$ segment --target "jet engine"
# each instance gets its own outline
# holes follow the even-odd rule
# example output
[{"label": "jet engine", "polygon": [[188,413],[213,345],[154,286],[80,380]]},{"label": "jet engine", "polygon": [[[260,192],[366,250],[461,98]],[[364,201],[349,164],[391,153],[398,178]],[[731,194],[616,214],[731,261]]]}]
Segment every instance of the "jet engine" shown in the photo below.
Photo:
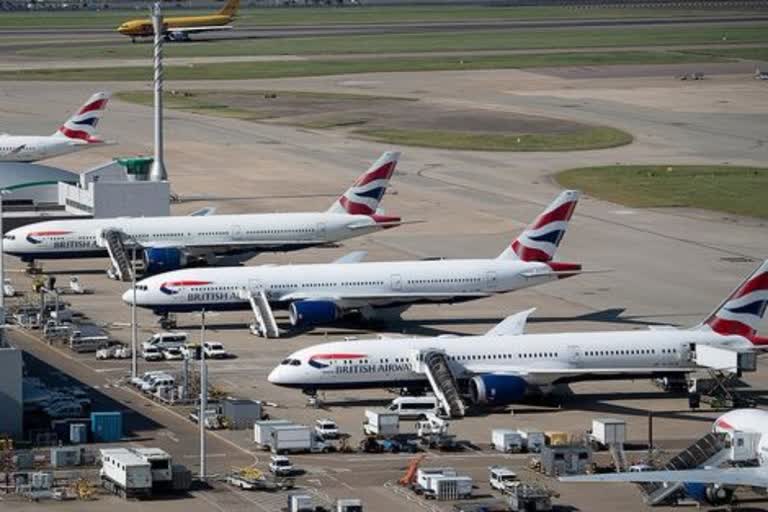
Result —
[{"label": "jet engine", "polygon": [[327,324],[336,320],[340,317],[340,313],[339,309],[335,303],[331,301],[308,300],[291,303],[289,307],[289,319],[292,326],[297,327],[315,325]]},{"label": "jet engine", "polygon": [[685,483],[684,488],[687,495],[700,503],[709,504],[715,506],[725,505],[732,502],[734,494],[734,489],[724,487],[715,484],[693,483]]},{"label": "jet engine", "polygon": [[497,406],[508,405],[520,401],[525,395],[528,385],[524,378],[512,375],[490,374],[473,377],[469,382],[469,388],[471,400],[475,405],[484,405]]},{"label": "jet engine", "polygon": [[186,265],[186,257],[182,250],[172,247],[166,247],[164,248],[149,248],[144,250],[144,256],[145,274],[150,275],[180,269]]}]

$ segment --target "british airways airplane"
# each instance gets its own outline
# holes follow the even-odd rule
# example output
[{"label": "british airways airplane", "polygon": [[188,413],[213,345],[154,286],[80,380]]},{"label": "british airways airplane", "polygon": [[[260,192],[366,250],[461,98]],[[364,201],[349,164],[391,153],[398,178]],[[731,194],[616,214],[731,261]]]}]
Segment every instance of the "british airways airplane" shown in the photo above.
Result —
[{"label": "british airways airplane", "polygon": [[377,210],[396,167],[400,152],[386,152],[325,212],[151,217],[85,219],[40,222],[13,229],[4,236],[4,252],[28,262],[43,259],[66,259],[110,256],[104,234],[109,230],[117,230],[128,245],[136,244],[140,250],[146,274],[151,274],[195,264],[218,264],[220,260],[242,262],[261,252],[292,251],[335,243],[400,225],[400,217],[383,215]]},{"label": "british airways airplane", "polygon": [[376,339],[326,343],[302,349],[286,357],[268,376],[269,382],[279,386],[297,388],[310,395],[324,389],[403,388],[434,389],[426,363],[434,354],[441,354],[458,388],[464,391],[471,404],[499,406],[515,404],[531,393],[547,393],[554,385],[590,380],[679,377],[703,368],[696,363],[695,351],[704,352],[703,346],[723,349],[722,362],[726,363],[724,355],[766,348],[768,338],[757,335],[757,329],[768,305],[768,260],[766,260],[702,323],[692,328],[654,328],[647,330],[545,334],[524,334],[525,324],[533,309],[511,316],[482,336]]},{"label": "british airways airplane", "polygon": [[[359,262],[362,255],[354,253],[331,264],[319,264],[188,269],[160,274],[140,281],[136,288],[136,304],[160,315],[176,312],[223,310],[245,310],[252,307],[248,296],[263,295],[271,308],[288,309],[291,322],[295,327],[330,323],[349,313],[356,312],[368,319],[382,313],[400,313],[414,304],[462,302],[491,296],[554,281],[579,274],[581,270],[581,264],[552,261],[576,206],[579,195],[578,191],[568,190],[558,195],[537,219],[496,258],[376,262]],[[128,290],[123,297],[124,302],[132,303],[134,291]]]},{"label": "british airways airplane", "polygon": [[31,162],[63,155],[105,143],[96,135],[96,127],[107,105],[110,95],[106,92],[98,92],[90,97],[86,103],[79,108],[77,112],[64,122],[52,136],[24,136],[5,134],[0,134],[0,161]]}]

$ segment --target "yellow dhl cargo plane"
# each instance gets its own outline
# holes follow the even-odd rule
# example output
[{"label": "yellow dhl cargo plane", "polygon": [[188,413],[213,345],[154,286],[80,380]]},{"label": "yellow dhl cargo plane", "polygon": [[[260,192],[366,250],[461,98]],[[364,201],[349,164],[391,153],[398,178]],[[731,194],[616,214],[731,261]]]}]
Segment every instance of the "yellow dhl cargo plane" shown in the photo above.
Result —
[{"label": "yellow dhl cargo plane", "polygon": [[[189,40],[189,34],[210,31],[229,30],[233,28],[230,24],[235,18],[240,0],[228,0],[224,7],[216,14],[193,16],[169,17],[163,19],[163,32],[166,40],[179,41]],[[151,18],[135,19],[124,22],[117,29],[118,33],[131,37],[132,42],[141,37],[152,37],[154,33]]]}]

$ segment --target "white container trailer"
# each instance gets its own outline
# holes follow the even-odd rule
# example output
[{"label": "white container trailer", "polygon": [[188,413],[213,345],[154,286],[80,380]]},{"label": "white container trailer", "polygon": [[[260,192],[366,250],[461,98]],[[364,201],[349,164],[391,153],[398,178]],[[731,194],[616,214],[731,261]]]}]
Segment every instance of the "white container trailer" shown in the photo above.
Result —
[{"label": "white container trailer", "polygon": [[314,512],[315,508],[312,501],[312,497],[309,495],[302,495],[294,494],[288,496],[288,512]]},{"label": "white container trailer", "polygon": [[450,467],[428,467],[426,468],[420,468],[417,470],[416,483],[417,488],[421,488],[422,490],[426,490],[430,488],[430,484],[429,480],[434,477],[451,476],[456,476],[457,474],[455,469]]},{"label": "white container trailer", "polygon": [[336,505],[336,512],[363,512],[363,508],[362,501],[358,499],[345,498],[337,500]]},{"label": "white container trailer", "polygon": [[607,446],[614,444],[623,444],[626,440],[626,421],[612,418],[594,418],[592,424],[592,439],[602,445]]},{"label": "white container trailer", "polygon": [[504,429],[494,429],[492,432],[492,446],[498,451],[506,453],[518,453],[523,451],[524,444],[522,435],[518,432],[514,430]]},{"label": "white container trailer", "polygon": [[363,430],[366,435],[385,437],[397,436],[400,432],[400,415],[395,412],[370,410],[365,410],[365,420],[363,426]]},{"label": "white container trailer", "polygon": [[280,419],[276,419],[274,420],[262,420],[254,422],[254,442],[263,446],[267,446],[269,442],[271,430],[277,426],[294,425],[292,421]]},{"label": "white container trailer", "polygon": [[311,451],[313,442],[312,435],[312,431],[309,427],[300,425],[286,425],[282,426],[277,426],[273,428],[270,434],[269,447],[273,453],[300,452],[306,452]]},{"label": "white container trailer", "polygon": [[151,495],[152,485],[152,475],[150,463],[131,450],[124,448],[100,449],[102,465],[100,472],[101,481],[106,489],[125,498],[147,496]]},{"label": "white container trailer", "polygon": [[517,432],[522,436],[524,449],[529,452],[536,453],[541,451],[542,447],[546,445],[546,437],[545,432],[526,429],[517,429]]},{"label": "white container trailer", "polygon": [[133,450],[137,455],[150,464],[152,481],[154,487],[166,487],[171,485],[173,481],[172,470],[172,459],[170,454],[158,448],[137,448]]},{"label": "white container trailer", "polygon": [[440,501],[450,501],[470,498],[472,494],[472,490],[473,482],[471,477],[467,476],[436,476],[429,479],[430,487],[425,496],[434,498]]}]

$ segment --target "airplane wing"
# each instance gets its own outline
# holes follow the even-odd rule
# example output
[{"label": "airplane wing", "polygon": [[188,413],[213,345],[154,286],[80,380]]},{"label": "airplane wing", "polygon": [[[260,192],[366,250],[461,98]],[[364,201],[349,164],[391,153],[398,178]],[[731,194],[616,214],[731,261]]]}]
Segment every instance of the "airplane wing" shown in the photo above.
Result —
[{"label": "airplane wing", "polygon": [[216,212],[217,208],[215,207],[205,207],[203,208],[195,211],[189,214],[189,216],[207,216],[212,215]]},{"label": "airplane wing", "polygon": [[670,482],[707,483],[736,486],[768,487],[768,467],[751,467],[749,468],[714,468],[683,470],[676,471],[672,470],[614,473],[609,474],[562,477],[558,480],[564,482],[631,482],[635,483],[650,482]]},{"label": "airplane wing", "polygon": [[362,250],[360,251],[354,251],[343,256],[335,260],[333,263],[358,263],[364,260],[368,253],[367,251]]},{"label": "airplane wing", "polygon": [[505,367],[504,371],[500,371],[498,366],[494,367],[473,367],[473,373],[477,375],[492,374],[496,375],[535,376],[541,376],[553,380],[574,376],[600,376],[604,377],[616,375],[645,375],[663,373],[689,373],[697,369],[693,367],[681,368],[649,367],[629,367],[595,368],[566,366],[565,362],[560,366],[533,366],[539,362],[531,362],[532,366]]},{"label": "airplane wing", "polygon": [[532,308],[527,310],[511,315],[488,331],[487,330],[486,335],[491,336],[518,335],[523,334],[528,318],[537,308]]}]

